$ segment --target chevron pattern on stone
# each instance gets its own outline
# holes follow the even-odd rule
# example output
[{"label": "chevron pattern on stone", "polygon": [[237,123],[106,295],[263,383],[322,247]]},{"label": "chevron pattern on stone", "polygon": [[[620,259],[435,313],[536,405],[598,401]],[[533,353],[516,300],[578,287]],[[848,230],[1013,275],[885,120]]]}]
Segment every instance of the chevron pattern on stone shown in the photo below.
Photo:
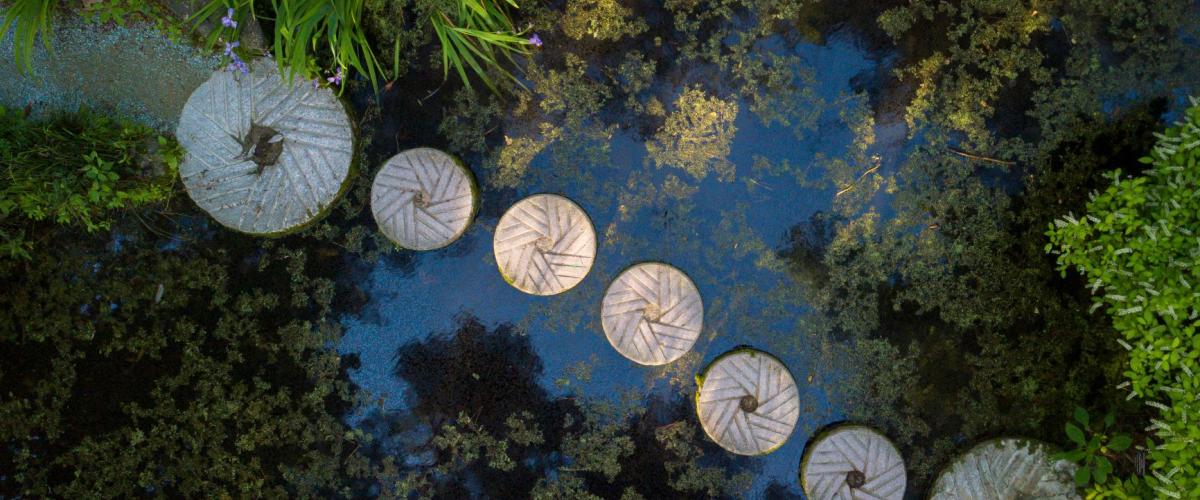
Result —
[{"label": "chevron pattern on stone", "polygon": [[[266,235],[281,233],[296,229],[320,216],[337,198],[348,176],[353,154],[353,131],[345,109],[329,88],[315,89],[301,80],[289,85],[282,79],[273,63],[260,60],[249,75],[219,70],[192,94],[183,109],[175,135],[187,153],[179,168],[184,186],[195,203],[223,225],[247,234]],[[282,145],[276,163],[261,167],[249,156],[254,145],[247,142],[253,125],[273,129]]]},{"label": "chevron pattern on stone", "polygon": [[565,197],[549,194],[537,194],[517,202],[500,218],[494,237],[494,254],[500,272],[509,283],[523,292],[536,295],[552,295],[564,292],[577,285],[588,273],[593,263],[596,250],[596,236],[591,221],[581,207]]},{"label": "chevron pattern on stone", "polygon": [[703,308],[700,294],[693,282],[680,270],[663,263],[642,263],[634,266],[621,273],[609,287],[602,302],[601,315],[603,329],[611,345],[627,358],[644,365],[660,365],[672,362],[690,350],[701,332],[703,320]]},{"label": "chevron pattern on stone", "polygon": [[930,498],[936,500],[1013,500],[1029,498],[1064,500],[1080,498],[1074,483],[1075,464],[1064,460],[1053,460],[1044,444],[1026,439],[1002,438],[987,441],[973,448],[956,460],[943,471],[936,481]]},{"label": "chevron pattern on stone", "polygon": [[445,247],[458,239],[466,230],[476,209],[476,200],[472,180],[468,171],[451,156],[439,150],[428,148],[417,148],[401,152],[387,161],[377,174],[372,185],[371,204],[374,217],[382,232],[393,241],[402,247],[414,250],[431,250]]},{"label": "chevron pattern on stone", "polygon": [[885,436],[870,428],[853,425],[844,425],[830,431],[811,443],[805,453],[801,466],[802,483],[806,496],[811,500],[874,500],[903,499],[906,487],[905,465],[897,449]]},{"label": "chevron pattern on stone", "polygon": [[797,386],[791,374],[779,360],[764,352],[744,347],[720,356],[703,373],[697,397],[697,412],[703,428],[708,436],[728,451],[743,455],[759,455],[769,453],[783,445],[792,433],[799,415],[799,400]]}]

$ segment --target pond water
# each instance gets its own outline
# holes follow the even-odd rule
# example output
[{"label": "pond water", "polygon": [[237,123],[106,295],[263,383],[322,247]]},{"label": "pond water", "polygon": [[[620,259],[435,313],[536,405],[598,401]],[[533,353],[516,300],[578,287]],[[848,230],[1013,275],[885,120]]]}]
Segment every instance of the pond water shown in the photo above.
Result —
[{"label": "pond water", "polygon": [[[804,186],[793,172],[772,173],[754,166],[756,155],[807,170],[817,156],[842,157],[856,136],[838,115],[842,108],[865,105],[865,99],[854,99],[851,81],[856,75],[878,73],[888,60],[873,58],[850,42],[836,38],[822,46],[801,43],[792,49],[816,75],[815,95],[826,103],[815,129],[798,137],[789,126],[766,126],[741,101],[729,159],[736,167],[735,179],[726,182],[711,174],[698,181],[679,168],[657,168],[647,158],[646,138],[624,129],[612,136],[606,164],[559,165],[545,152],[536,157],[517,189],[496,189],[488,171],[469,161],[481,188],[482,209],[464,238],[443,250],[383,259],[355,279],[368,298],[365,308],[340,318],[345,331],[338,350],[359,355],[362,366],[351,374],[354,381],[392,410],[405,408],[405,382],[394,375],[397,351],[402,345],[455,330],[463,319],[472,316],[490,328],[509,323],[528,336],[544,367],[539,383],[552,394],[612,398],[627,390],[648,395],[694,391],[694,375],[715,357],[741,344],[764,350],[782,359],[800,386],[801,414],[795,431],[783,448],[763,457],[745,458],[745,466],[756,473],[755,492],[774,482],[789,486],[798,495],[797,469],[805,443],[817,429],[845,418],[837,383],[848,367],[829,356],[823,340],[809,335],[805,327],[806,307],[777,252],[787,244],[789,228],[805,222],[817,211],[830,211],[836,190]],[[696,283],[704,300],[704,329],[691,354],[663,368],[642,367],[622,357],[608,343],[600,327],[600,303],[605,288],[624,268],[642,261],[663,261],[682,269]],[[599,238],[595,265],[581,285],[559,295],[544,297],[527,295],[508,285],[499,273],[493,257],[492,236],[499,217],[516,199],[542,192],[563,194],[580,204],[590,216]],[[875,125],[876,141],[869,153],[880,155],[883,169],[894,168],[904,141],[902,124]],[[679,196],[664,192],[668,174],[677,176],[689,189]],[[580,367],[590,367],[590,377],[572,378]]]}]

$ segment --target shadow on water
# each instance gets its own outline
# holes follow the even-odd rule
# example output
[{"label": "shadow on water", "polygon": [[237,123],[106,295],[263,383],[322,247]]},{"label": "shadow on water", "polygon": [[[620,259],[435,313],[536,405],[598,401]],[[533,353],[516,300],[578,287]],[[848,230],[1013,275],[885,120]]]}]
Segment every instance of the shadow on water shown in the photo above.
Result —
[{"label": "shadow on water", "polygon": [[[401,345],[396,351],[392,374],[406,386],[403,408],[372,412],[361,419],[358,426],[375,437],[365,454],[381,461],[384,457],[404,457],[398,465],[399,475],[414,474],[421,480],[420,493],[443,499],[483,495],[490,498],[527,498],[539,480],[570,470],[594,493],[617,498],[630,486],[649,498],[673,498],[681,495],[672,485],[688,472],[707,474],[714,478],[744,470],[751,464],[721,452],[714,444],[699,440],[699,432],[690,421],[693,409],[689,401],[679,394],[632,399],[616,406],[586,401],[573,395],[554,395],[540,384],[543,367],[529,336],[508,323],[489,328],[470,313],[455,318],[456,328]],[[511,438],[501,450],[511,460],[507,469],[494,464],[490,437]],[[596,461],[619,460],[619,473],[612,475],[584,467]],[[538,434],[538,439],[523,440],[514,437],[514,421]],[[362,484],[360,492],[377,496],[385,485]],[[435,431],[452,424],[461,434],[442,432],[443,440],[435,439]],[[479,452],[468,457],[470,448]]]}]

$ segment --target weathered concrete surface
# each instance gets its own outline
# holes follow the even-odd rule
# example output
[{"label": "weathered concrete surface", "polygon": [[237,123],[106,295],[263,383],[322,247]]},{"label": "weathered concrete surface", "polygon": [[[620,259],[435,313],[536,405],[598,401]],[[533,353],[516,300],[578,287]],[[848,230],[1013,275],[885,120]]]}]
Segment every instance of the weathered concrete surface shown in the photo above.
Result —
[{"label": "weathered concrete surface", "polygon": [[59,15],[53,22],[51,48],[48,52],[39,39],[34,50],[32,74],[22,74],[14,62],[11,37],[8,33],[0,43],[0,85],[0,104],[12,108],[29,108],[33,117],[42,117],[56,111],[73,111],[83,106],[134,120],[165,132],[173,130],[188,96],[221,65],[218,55],[205,53],[185,43],[173,42],[153,27],[146,25],[122,27],[92,24],[72,15]]}]

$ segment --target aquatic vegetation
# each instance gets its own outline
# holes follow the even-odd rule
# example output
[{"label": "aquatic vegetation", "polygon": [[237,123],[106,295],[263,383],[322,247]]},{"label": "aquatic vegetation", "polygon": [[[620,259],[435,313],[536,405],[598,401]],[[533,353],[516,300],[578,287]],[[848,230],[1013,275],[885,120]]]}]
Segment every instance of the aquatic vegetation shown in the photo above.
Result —
[{"label": "aquatic vegetation", "polygon": [[[454,331],[439,333],[398,348],[394,373],[413,388],[405,397],[409,411],[373,414],[364,427],[375,430],[364,448],[371,459],[392,464],[375,466],[382,474],[372,477],[387,495],[470,496],[469,482],[496,497],[573,498],[606,498],[616,495],[639,495],[649,498],[701,495],[711,497],[735,497],[745,493],[751,476],[723,459],[714,445],[703,440],[694,424],[686,418],[690,409],[682,398],[666,401],[629,391],[616,400],[582,395],[552,396],[537,382],[543,367],[527,336],[509,324],[487,329],[475,317],[463,316]],[[395,464],[395,453],[418,458]]]},{"label": "aquatic vegetation", "polygon": [[0,276],[9,287],[0,296],[0,350],[5,361],[0,380],[6,389],[0,404],[0,495],[74,497],[98,495],[135,496],[153,492],[167,496],[210,497],[225,493],[252,496],[326,496],[342,489],[345,476],[337,473],[357,467],[353,438],[339,416],[355,400],[344,374],[346,360],[327,347],[338,338],[338,327],[327,320],[335,290],[328,267],[301,248],[258,244],[238,237],[208,249],[187,243],[174,252],[159,249],[172,238],[157,236],[129,220],[118,251],[106,250],[106,243],[58,229],[30,263],[0,262]]},{"label": "aquatic vegetation", "polygon": [[665,123],[646,146],[650,157],[658,167],[670,166],[683,169],[700,181],[711,171],[716,173],[722,181],[733,181],[735,166],[728,159],[731,144],[737,129],[733,122],[738,114],[738,105],[736,101],[711,96],[699,88],[688,88],[681,93],[675,104],[675,109],[668,115]]},{"label": "aquatic vegetation", "polygon": [[1155,434],[1144,445],[1149,455],[1151,476],[1145,477],[1145,485],[1158,495],[1182,499],[1200,494],[1200,453],[1193,444],[1200,436],[1200,351],[1197,347],[1197,327],[1200,323],[1200,294],[1192,286],[1200,281],[1200,268],[1194,265],[1200,253],[1193,230],[1200,226],[1200,199],[1197,195],[1200,177],[1200,103],[1194,98],[1182,121],[1160,134],[1150,154],[1139,161],[1149,166],[1142,175],[1130,177],[1118,169],[1106,176],[1113,183],[1090,199],[1082,216],[1064,215],[1049,226],[1047,250],[1057,253],[1061,271],[1075,270],[1083,275],[1093,296],[1093,311],[1103,307],[1119,336],[1114,340],[1129,352],[1128,381],[1119,387],[1129,389],[1129,398],[1137,398],[1158,412],[1147,430]]},{"label": "aquatic vegetation", "polygon": [[73,114],[63,114],[46,121],[32,121],[19,111],[0,107],[0,167],[4,180],[0,187],[0,257],[16,257],[30,259],[39,246],[39,222],[49,221],[61,226],[78,227],[92,234],[109,228],[120,213],[148,207],[161,206],[173,195],[178,166],[184,152],[174,140],[160,135],[146,127],[125,121],[113,120],[86,110]]},{"label": "aquatic vegetation", "polygon": [[616,41],[628,36],[636,36],[646,31],[648,27],[644,20],[634,14],[633,10],[623,5],[617,0],[568,0],[561,23],[563,33],[572,39],[579,40],[589,37],[602,41]]}]

